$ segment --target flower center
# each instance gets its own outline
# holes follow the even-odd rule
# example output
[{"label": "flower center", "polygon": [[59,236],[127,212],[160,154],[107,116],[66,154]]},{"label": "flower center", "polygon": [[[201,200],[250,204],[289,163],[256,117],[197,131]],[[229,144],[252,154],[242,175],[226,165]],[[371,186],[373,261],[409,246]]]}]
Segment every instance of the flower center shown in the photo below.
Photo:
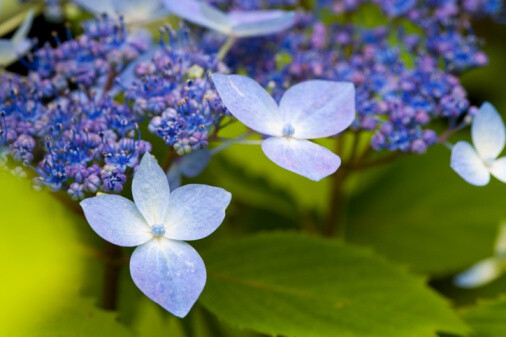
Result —
[{"label": "flower center", "polygon": [[282,130],[282,133],[283,137],[290,137],[294,135],[295,131],[294,127],[290,124],[289,123],[285,124]]},{"label": "flower center", "polygon": [[151,226],[151,231],[154,236],[163,236],[165,233],[165,229],[164,225],[159,224]]}]

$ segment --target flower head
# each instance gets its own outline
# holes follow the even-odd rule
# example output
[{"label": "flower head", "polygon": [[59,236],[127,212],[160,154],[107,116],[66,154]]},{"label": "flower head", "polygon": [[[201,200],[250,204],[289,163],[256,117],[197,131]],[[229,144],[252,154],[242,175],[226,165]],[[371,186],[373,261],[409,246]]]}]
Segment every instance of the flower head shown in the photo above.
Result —
[{"label": "flower head", "polygon": [[216,230],[225,217],[225,210],[231,201],[231,194],[223,189],[204,185],[187,185],[170,192],[169,185],[164,172],[152,155],[146,152],[133,178],[132,191],[134,202],[117,195],[101,195],[83,200],[81,204],[87,220],[96,233],[106,240],[116,245],[128,247],[137,246],[130,260],[130,270],[133,281],[145,295],[176,316],[185,317],[203,290],[206,280],[206,273],[204,263],[196,251],[182,240],[196,240],[206,237]]},{"label": "flower head", "polygon": [[7,66],[16,61],[20,57],[27,53],[32,47],[32,41],[27,37],[29,32],[32,25],[34,14],[31,10],[27,15],[23,22],[14,34],[11,39],[0,39],[0,66]]},{"label": "flower head", "polygon": [[163,0],[168,10],[178,16],[193,23],[219,32],[229,36],[238,37],[245,37],[269,35],[282,31],[292,26],[295,21],[295,13],[281,10],[234,11],[227,13],[222,12],[216,8],[209,5],[202,1],[194,0],[187,0],[183,1],[175,0]]},{"label": "flower head", "polygon": [[214,74],[213,79],[218,92],[228,110],[239,120],[250,128],[262,134],[270,136],[262,143],[262,148],[267,157],[280,166],[284,168],[313,180],[318,181],[335,172],[340,165],[341,161],[339,157],[327,149],[308,140],[336,135],[349,127],[355,118],[355,90],[353,84],[346,82],[337,82],[318,80],[308,81],[297,84],[285,92],[279,104],[254,80],[240,75],[228,75]]},{"label": "flower head", "polygon": [[451,166],[460,176],[472,185],[483,186],[489,183],[491,174],[503,182],[506,182],[506,157],[498,158],[499,154],[503,151],[506,141],[506,135],[504,123],[501,117],[495,109],[490,103],[484,103],[474,118],[472,124],[472,135],[473,145],[464,141],[460,141],[452,147]]}]

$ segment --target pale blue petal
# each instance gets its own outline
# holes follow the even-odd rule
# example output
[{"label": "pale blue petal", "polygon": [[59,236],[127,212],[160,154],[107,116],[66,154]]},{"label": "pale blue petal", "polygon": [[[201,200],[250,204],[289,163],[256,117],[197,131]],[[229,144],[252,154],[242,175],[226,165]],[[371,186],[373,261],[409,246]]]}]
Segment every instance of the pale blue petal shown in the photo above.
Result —
[{"label": "pale blue petal", "polygon": [[7,66],[13,63],[26,54],[32,47],[32,41],[29,39],[27,37],[32,25],[33,21],[34,14],[33,10],[30,10],[24,20],[11,39],[0,39],[0,66]]},{"label": "pale blue petal", "polygon": [[280,104],[280,108],[284,115],[285,122],[290,124],[294,129],[293,137],[307,139],[328,137],[339,133],[349,127],[355,118],[355,89],[353,84],[349,82],[339,82],[319,80],[313,80],[300,83],[288,89],[282,98]]},{"label": "pale blue petal", "polygon": [[194,151],[182,157],[179,163],[180,170],[183,175],[188,178],[194,178],[198,176],[202,173],[209,163],[212,156],[210,151],[206,149]]},{"label": "pale blue petal", "polygon": [[456,276],[454,280],[454,284],[462,288],[473,288],[481,286],[491,282],[497,278],[501,274],[501,270],[499,262],[494,258],[489,258],[478,263],[473,266],[464,272]]},{"label": "pale blue petal", "polygon": [[230,34],[230,24],[228,18],[224,13],[213,7],[201,1],[189,0],[179,1],[181,0],[162,0],[168,10],[173,14],[193,23],[222,33],[227,35]]},{"label": "pale blue petal", "polygon": [[160,0],[111,0],[112,5],[115,10],[116,11],[124,16],[126,24],[141,24],[155,21],[160,19],[169,14],[169,12],[163,5]]},{"label": "pale blue petal", "polygon": [[182,182],[182,176],[179,165],[178,163],[173,163],[175,164],[172,164],[167,173],[167,177],[169,184],[169,185],[173,190],[176,189],[181,186]]},{"label": "pale blue petal", "polygon": [[498,159],[491,165],[490,170],[491,174],[499,180],[505,183],[506,183],[506,157],[501,157],[503,158]]},{"label": "pale blue petal", "polygon": [[30,29],[31,29],[34,17],[34,13],[33,10],[30,10],[21,25],[14,34],[12,40],[15,45],[21,44],[22,43],[27,39]]},{"label": "pale blue petal", "polygon": [[203,290],[206,280],[206,273],[205,266],[200,256],[189,244],[179,241],[174,241],[162,238],[152,240],[136,249],[131,256],[130,265],[130,273],[135,284],[149,298],[173,314],[179,317],[185,317],[196,301]]},{"label": "pale blue petal", "polygon": [[472,124],[472,135],[473,143],[479,155],[485,160],[493,160],[501,153],[505,145],[506,139],[504,122],[499,114],[493,106],[489,103],[484,103],[477,114],[474,118]]},{"label": "pale blue petal", "polygon": [[222,222],[225,216],[225,211],[231,200],[231,194],[224,189],[205,185],[191,184],[176,189],[171,195],[171,200],[167,217],[165,222],[166,232],[165,237],[177,240],[195,240],[203,238],[209,235],[217,229]]},{"label": "pale blue petal", "polygon": [[474,149],[468,142],[461,141],[453,145],[451,157],[451,167],[456,172],[465,180],[472,185],[481,186],[487,185],[490,180],[490,175],[489,171]]},{"label": "pale blue petal", "polygon": [[295,12],[290,12],[279,10],[266,10],[260,11],[241,11],[231,12],[227,15],[232,25],[231,31],[233,36],[240,37],[246,37],[270,35],[287,29],[294,25],[295,21]]},{"label": "pale blue petal", "polygon": [[150,226],[162,224],[165,218],[169,203],[170,190],[167,178],[163,170],[159,165],[155,157],[148,153],[143,156],[140,164],[135,173],[132,184],[132,192],[135,204]]},{"label": "pale blue petal", "polygon": [[11,40],[5,39],[0,39],[0,66],[7,66],[16,61],[18,58],[17,54],[16,54],[14,45]]},{"label": "pale blue petal", "polygon": [[105,14],[112,15],[116,14],[113,4],[111,0],[72,0],[72,2],[76,4],[84,10],[96,15]]},{"label": "pale blue petal", "polygon": [[266,139],[262,144],[262,148],[267,157],[280,166],[288,170],[315,181],[318,181],[334,173],[340,167],[341,160],[338,156],[327,149],[310,141],[291,138],[277,137]]},{"label": "pale blue petal", "polygon": [[212,77],[217,90],[224,104],[231,114],[248,127],[262,134],[277,136],[281,135],[283,128],[282,116],[278,106],[274,99],[255,81],[247,77],[239,75],[230,75],[214,74]]},{"label": "pale blue petal", "polygon": [[145,243],[153,237],[150,228],[142,216],[133,202],[123,197],[115,195],[101,195],[83,200],[80,204],[83,209],[86,219],[95,232],[104,239],[116,245],[128,247],[140,245]]}]

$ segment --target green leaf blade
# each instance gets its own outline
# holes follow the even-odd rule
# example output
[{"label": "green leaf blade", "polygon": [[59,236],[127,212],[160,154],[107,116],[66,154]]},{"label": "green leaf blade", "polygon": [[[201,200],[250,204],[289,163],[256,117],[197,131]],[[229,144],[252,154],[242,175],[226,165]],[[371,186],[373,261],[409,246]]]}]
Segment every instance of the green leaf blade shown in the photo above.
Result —
[{"label": "green leaf blade", "polygon": [[334,242],[293,234],[276,233],[259,235],[216,247],[204,254],[208,269],[208,282],[201,301],[210,311],[231,324],[265,333],[299,337],[321,337],[338,335],[342,337],[375,336],[404,337],[435,336],[436,331],[446,331],[454,333],[466,332],[465,326],[448,307],[446,303],[425,287],[422,280],[410,276],[404,271],[369,252]]}]

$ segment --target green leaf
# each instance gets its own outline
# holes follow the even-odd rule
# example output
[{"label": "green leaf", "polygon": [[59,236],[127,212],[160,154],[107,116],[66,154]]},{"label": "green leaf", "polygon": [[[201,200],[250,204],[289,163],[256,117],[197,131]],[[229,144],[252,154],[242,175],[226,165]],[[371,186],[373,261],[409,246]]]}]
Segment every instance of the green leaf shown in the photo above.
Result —
[{"label": "green leaf", "polygon": [[346,241],[368,246],[392,260],[407,264],[414,271],[438,276],[442,276],[461,271],[478,261],[492,255],[498,224],[506,215],[504,211],[504,197],[506,193],[506,185],[494,180],[488,186],[483,188],[471,186],[459,177],[449,166],[450,152],[441,146],[434,148],[423,156],[410,156],[399,160],[379,179],[358,195],[351,199],[346,228]]},{"label": "green leaf", "polygon": [[324,337],[328,336],[359,337],[411,337],[435,336],[436,331],[445,331],[453,333],[465,333],[466,329],[464,325],[443,300],[427,288],[422,280],[411,276],[403,270],[374,255],[368,251],[319,238],[287,233],[268,233],[221,244],[202,252],[208,269],[208,282],[200,302],[219,318],[237,326],[268,334],[303,337]]},{"label": "green leaf", "polygon": [[80,236],[85,237],[77,228],[87,228],[87,224],[80,218],[68,210],[46,192],[35,192],[31,187],[31,181],[16,178],[0,169],[0,205],[2,220],[0,228],[0,263],[2,270],[0,293],[0,314],[2,322],[0,329],[0,336],[21,335],[24,330],[36,329],[37,324],[44,322],[46,318],[58,313],[59,307],[64,301],[65,296],[78,290],[76,285],[81,285],[86,277],[86,265],[83,257]]},{"label": "green leaf", "polygon": [[468,308],[461,311],[462,318],[469,324],[473,331],[471,335],[473,337],[502,337],[506,336],[506,297],[503,297],[494,301],[481,302],[478,306]]},{"label": "green leaf", "polygon": [[67,305],[60,308],[60,312],[46,321],[38,327],[37,331],[26,335],[26,337],[52,337],[56,336],[61,337],[109,337],[114,336],[129,337],[133,335],[127,328],[118,322],[116,313],[105,311],[96,307],[91,299],[84,299],[77,297],[73,298],[67,298]]},{"label": "green leaf", "polygon": [[32,189],[30,181],[13,177],[0,169],[0,200],[2,219],[0,230],[0,264],[3,270],[0,291],[0,315],[1,319],[0,336],[74,337],[129,336],[127,329],[116,321],[115,315],[105,312],[93,305],[94,299],[81,299],[80,292],[96,279],[101,280],[101,274],[90,272],[90,266],[94,265],[103,266],[99,261],[90,259],[90,244],[96,236],[82,217],[71,211],[54,198],[47,192],[37,192]]}]

